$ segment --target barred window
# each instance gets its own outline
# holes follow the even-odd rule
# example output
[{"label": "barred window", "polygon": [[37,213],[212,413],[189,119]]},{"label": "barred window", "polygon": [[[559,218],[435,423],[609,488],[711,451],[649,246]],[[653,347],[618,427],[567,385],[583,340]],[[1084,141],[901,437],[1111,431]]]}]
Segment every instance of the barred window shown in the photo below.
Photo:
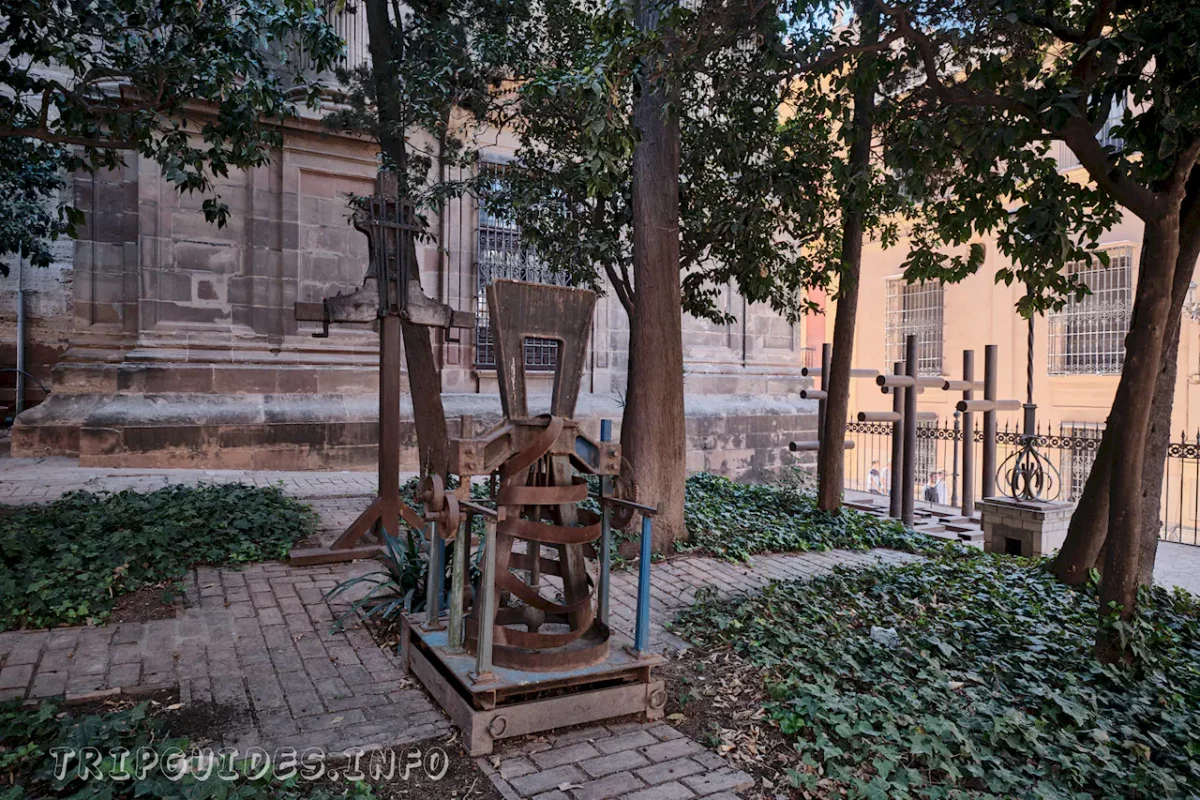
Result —
[{"label": "barred window", "polygon": [[1068,273],[1078,277],[1090,290],[1090,294],[1079,300],[1072,298],[1060,311],[1049,314],[1049,373],[1058,375],[1081,374],[1121,374],[1124,356],[1124,341],[1129,325],[1133,296],[1132,246],[1105,248],[1110,259],[1106,268],[1098,258],[1067,264]]},{"label": "barred window", "polygon": [[[494,279],[509,279],[559,285],[568,285],[568,276],[554,272],[541,264],[536,255],[522,243],[520,230],[515,221],[499,215],[489,209],[485,197],[481,197],[479,203],[478,226],[475,366],[485,368],[494,368],[497,362],[487,303],[486,288]],[[531,370],[554,370],[557,362],[557,341],[530,338],[525,341],[525,368]],[[508,166],[484,161],[479,167],[486,174],[494,175],[497,184]]]},{"label": "barred window", "polygon": [[944,288],[940,282],[907,283],[902,279],[888,279],[886,287],[885,333],[888,364],[905,361],[905,342],[908,335],[915,334],[918,338],[918,373],[923,376],[936,376],[942,374],[943,362],[943,314]]},{"label": "barred window", "polygon": [[1104,425],[1095,423],[1073,423],[1068,422],[1060,424],[1060,498],[1070,502],[1078,501],[1082,495],[1087,480],[1096,458],[1096,453],[1103,434]]}]

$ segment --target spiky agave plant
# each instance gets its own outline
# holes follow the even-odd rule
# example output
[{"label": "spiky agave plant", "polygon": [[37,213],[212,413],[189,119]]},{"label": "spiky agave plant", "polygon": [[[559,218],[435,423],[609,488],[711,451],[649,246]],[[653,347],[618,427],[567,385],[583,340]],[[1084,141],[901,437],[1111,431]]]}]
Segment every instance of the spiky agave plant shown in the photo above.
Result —
[{"label": "spiky agave plant", "polygon": [[374,617],[384,620],[392,619],[400,613],[423,610],[425,602],[425,586],[429,562],[420,554],[424,538],[420,531],[410,530],[404,538],[383,533],[385,553],[378,559],[384,568],[362,575],[347,579],[331,589],[324,597],[327,602],[357,587],[370,586],[362,597],[355,599],[335,621],[333,631],[341,631],[354,618],[365,620]]}]

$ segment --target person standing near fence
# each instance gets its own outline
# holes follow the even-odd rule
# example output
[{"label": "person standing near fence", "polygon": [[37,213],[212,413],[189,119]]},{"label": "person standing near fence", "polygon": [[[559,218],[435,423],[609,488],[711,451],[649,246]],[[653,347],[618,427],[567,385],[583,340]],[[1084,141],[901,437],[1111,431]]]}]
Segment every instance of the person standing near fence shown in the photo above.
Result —
[{"label": "person standing near fence", "polygon": [[869,493],[879,495],[885,494],[883,481],[883,477],[878,460],[873,460],[868,475],[868,489]]}]

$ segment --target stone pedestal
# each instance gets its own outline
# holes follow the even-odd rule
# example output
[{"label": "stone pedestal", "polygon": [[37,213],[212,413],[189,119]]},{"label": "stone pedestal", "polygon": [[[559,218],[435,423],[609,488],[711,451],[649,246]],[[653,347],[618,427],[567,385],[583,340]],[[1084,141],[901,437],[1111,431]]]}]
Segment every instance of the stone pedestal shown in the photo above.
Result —
[{"label": "stone pedestal", "polygon": [[1074,504],[1061,502],[1021,502],[1007,498],[990,498],[977,502],[977,508],[981,511],[985,551],[1030,557],[1049,555],[1057,551],[1062,545],[1066,537]]}]

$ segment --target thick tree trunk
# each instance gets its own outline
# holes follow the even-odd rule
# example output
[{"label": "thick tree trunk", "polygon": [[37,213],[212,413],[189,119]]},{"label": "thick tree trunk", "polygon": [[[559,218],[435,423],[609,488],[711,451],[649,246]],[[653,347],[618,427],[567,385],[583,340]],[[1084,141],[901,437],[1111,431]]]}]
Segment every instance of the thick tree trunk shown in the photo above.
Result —
[{"label": "thick tree trunk", "polygon": [[[1138,284],[1139,301],[1135,306],[1127,339],[1125,361],[1109,421],[1113,434],[1109,514],[1100,597],[1101,612],[1105,615],[1116,610],[1122,619],[1129,619],[1134,612],[1140,573],[1141,531],[1144,520],[1145,497],[1143,482],[1146,459],[1146,446],[1156,382],[1161,371],[1167,325],[1171,307],[1173,278],[1179,252],[1179,213],[1177,209],[1171,214],[1146,226],[1147,243]],[[1129,655],[1111,628],[1101,624],[1097,639],[1097,657],[1104,661],[1128,660]]]},{"label": "thick tree trunk", "polygon": [[[873,115],[876,86],[874,56],[867,55],[860,57],[855,70],[851,141],[848,155],[849,181],[842,210],[843,224],[839,278],[830,374],[821,378],[827,392],[825,417],[818,454],[818,507],[826,512],[840,509],[844,485],[845,453],[843,447],[849,403],[850,384],[863,247],[865,204],[871,179],[870,150],[873,136]],[[878,40],[879,12],[860,1],[858,11],[863,22],[861,39],[864,44],[872,44]]]},{"label": "thick tree trunk", "polygon": [[1182,329],[1182,310],[1188,294],[1196,263],[1200,253],[1200,179],[1191,182],[1183,207],[1179,249],[1176,264],[1162,369],[1155,387],[1151,417],[1151,428],[1147,440],[1147,459],[1144,478],[1146,494],[1139,563],[1139,584],[1147,586],[1152,585],[1161,525],[1162,493],[1170,440],[1173,405],[1178,367],[1178,353]]},{"label": "thick tree trunk", "polygon": [[[1151,584],[1160,524],[1159,516],[1166,454],[1170,438],[1182,310],[1200,250],[1200,226],[1185,224],[1181,226],[1179,253],[1174,271],[1170,312],[1166,322],[1162,368],[1153,388],[1145,391],[1152,396],[1151,427],[1147,435],[1143,483],[1146,494],[1143,517],[1139,583],[1146,585]],[[1105,430],[1092,468],[1072,518],[1068,535],[1051,568],[1058,578],[1071,585],[1079,585],[1087,580],[1090,569],[1102,568],[1108,523],[1112,454],[1112,425],[1108,424]],[[1183,205],[1183,219],[1188,220],[1200,207],[1200,181],[1195,181]],[[1145,265],[1150,255],[1147,251],[1153,229],[1147,227],[1140,262]]]},{"label": "thick tree trunk", "polygon": [[[634,122],[640,137],[634,150],[632,184],[634,276],[633,312],[630,317],[628,384],[621,434],[622,449],[631,466],[640,501],[658,506],[659,513],[654,522],[654,544],[657,551],[668,552],[672,542],[686,535],[683,520],[686,465],[681,308],[679,198],[680,132],[668,88],[653,77],[660,71],[651,58],[642,64],[640,93],[635,102]],[[661,7],[658,0],[643,0],[636,16],[638,27],[649,31],[658,28]]]}]

